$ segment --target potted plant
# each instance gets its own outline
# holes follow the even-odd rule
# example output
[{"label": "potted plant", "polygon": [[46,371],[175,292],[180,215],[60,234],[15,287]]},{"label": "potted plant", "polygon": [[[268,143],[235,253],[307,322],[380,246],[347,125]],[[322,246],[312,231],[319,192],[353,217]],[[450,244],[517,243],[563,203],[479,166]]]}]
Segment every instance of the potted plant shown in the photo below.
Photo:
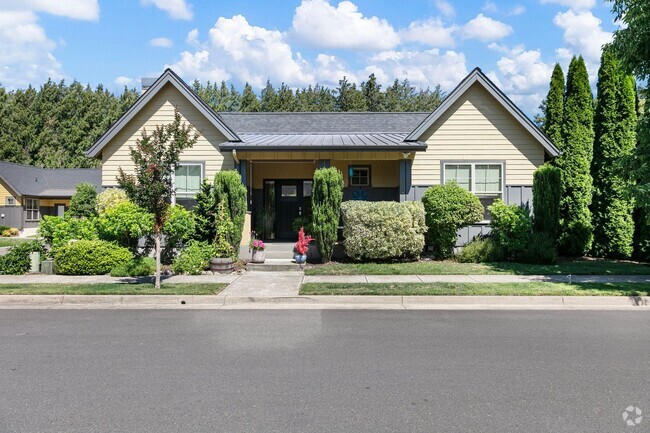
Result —
[{"label": "potted plant", "polygon": [[294,258],[295,262],[302,265],[306,262],[307,258],[307,254],[309,250],[309,243],[315,239],[309,235],[305,235],[304,228],[305,227],[301,227],[298,233],[298,239],[294,246]]},{"label": "potted plant", "polygon": [[219,202],[216,219],[216,226],[217,224],[214,246],[214,256],[210,262],[210,270],[214,272],[225,273],[231,273],[234,269],[234,263],[233,258],[234,254],[233,249],[228,240],[228,235],[234,228],[233,222],[230,219],[226,212],[224,202]]},{"label": "potted plant", "polygon": [[253,251],[252,252],[251,263],[264,263],[265,259],[265,244],[262,240],[252,238],[249,247],[249,252]]}]

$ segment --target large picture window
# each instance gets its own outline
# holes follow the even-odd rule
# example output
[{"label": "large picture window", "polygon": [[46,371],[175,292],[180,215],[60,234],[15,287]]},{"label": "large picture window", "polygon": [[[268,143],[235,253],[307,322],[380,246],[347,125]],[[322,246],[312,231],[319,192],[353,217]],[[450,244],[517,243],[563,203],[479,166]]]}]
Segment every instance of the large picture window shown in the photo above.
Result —
[{"label": "large picture window", "polygon": [[175,170],[175,190],[177,198],[194,198],[199,191],[203,176],[203,168],[202,164],[193,164],[183,163]]},{"label": "large picture window", "polygon": [[467,190],[472,192],[477,195],[485,209],[484,220],[489,221],[490,217],[487,207],[491,205],[497,198],[503,199],[503,164],[499,163],[444,163],[444,183],[454,181]]},{"label": "large picture window", "polygon": [[30,220],[32,221],[39,220],[40,217],[39,212],[39,199],[32,199],[28,198],[25,200],[26,214],[26,220]]}]

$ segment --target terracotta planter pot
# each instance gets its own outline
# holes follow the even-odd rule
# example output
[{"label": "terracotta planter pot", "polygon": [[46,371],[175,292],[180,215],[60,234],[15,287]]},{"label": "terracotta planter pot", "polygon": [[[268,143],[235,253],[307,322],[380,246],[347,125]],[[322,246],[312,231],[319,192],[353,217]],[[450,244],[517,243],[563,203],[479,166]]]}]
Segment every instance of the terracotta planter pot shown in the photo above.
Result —
[{"label": "terracotta planter pot", "polygon": [[263,250],[253,250],[252,253],[251,262],[254,263],[264,263],[265,261],[265,251]]},{"label": "terracotta planter pot", "polygon": [[230,258],[212,258],[210,262],[210,270],[214,272],[223,273],[229,273],[233,272],[234,268],[233,260]]}]

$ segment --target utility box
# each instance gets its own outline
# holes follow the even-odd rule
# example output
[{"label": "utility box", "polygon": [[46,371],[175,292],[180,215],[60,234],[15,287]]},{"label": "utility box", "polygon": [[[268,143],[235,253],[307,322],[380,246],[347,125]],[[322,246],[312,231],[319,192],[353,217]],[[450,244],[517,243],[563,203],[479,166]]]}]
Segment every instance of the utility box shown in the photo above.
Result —
[{"label": "utility box", "polygon": [[54,261],[52,260],[44,260],[41,264],[41,272],[44,274],[50,275],[54,274]]},{"label": "utility box", "polygon": [[31,252],[30,255],[30,273],[39,273],[40,271],[40,252]]}]

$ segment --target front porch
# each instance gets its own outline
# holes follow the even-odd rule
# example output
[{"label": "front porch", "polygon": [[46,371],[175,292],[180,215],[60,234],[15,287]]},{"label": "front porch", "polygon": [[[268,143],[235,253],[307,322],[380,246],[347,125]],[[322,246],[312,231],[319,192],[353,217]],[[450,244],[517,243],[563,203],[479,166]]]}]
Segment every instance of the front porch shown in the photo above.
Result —
[{"label": "front porch", "polygon": [[343,200],[400,201],[406,200],[407,194],[411,187],[411,165],[413,156],[412,152],[290,152],[283,151],[262,152],[241,151],[237,155],[237,167],[248,190],[248,207],[252,214],[251,226],[258,236],[266,241],[295,241],[296,235],[295,226],[301,226],[299,218],[309,218],[311,214],[312,181],[315,169],[327,167],[336,167],[342,172],[344,180],[344,193]]}]

